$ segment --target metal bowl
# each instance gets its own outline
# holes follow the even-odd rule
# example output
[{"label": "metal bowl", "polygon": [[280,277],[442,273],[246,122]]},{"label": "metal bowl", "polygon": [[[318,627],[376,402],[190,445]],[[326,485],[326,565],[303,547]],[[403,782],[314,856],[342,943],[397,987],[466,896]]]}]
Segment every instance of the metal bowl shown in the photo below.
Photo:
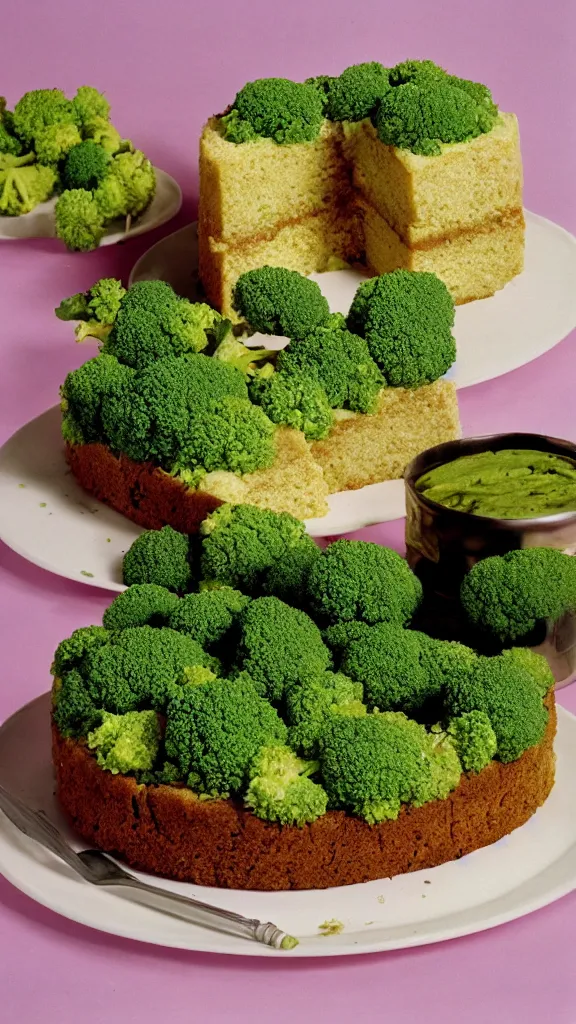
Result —
[{"label": "metal bowl", "polygon": [[[521,433],[508,433],[452,441],[430,448],[416,457],[407,467],[404,475],[406,498],[406,543],[408,563],[422,581],[427,596],[442,603],[445,608],[456,605],[463,577],[478,560],[515,549],[544,546],[557,548],[569,554],[576,554],[576,510],[526,519],[500,519],[481,516],[448,508],[425,497],[416,490],[416,484],[422,475],[436,467],[467,455],[510,449],[530,449],[566,457],[576,462],[576,445],[564,440],[535,434]],[[533,649],[546,656],[559,687],[576,680],[576,615],[568,613],[558,623],[546,623],[545,639]]]}]

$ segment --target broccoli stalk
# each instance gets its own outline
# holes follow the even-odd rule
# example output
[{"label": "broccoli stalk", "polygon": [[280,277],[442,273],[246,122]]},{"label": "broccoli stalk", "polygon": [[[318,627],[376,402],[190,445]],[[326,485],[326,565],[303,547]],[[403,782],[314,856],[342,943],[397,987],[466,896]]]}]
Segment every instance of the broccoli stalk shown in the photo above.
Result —
[{"label": "broccoli stalk", "polygon": [[112,278],[105,278],[100,280],[87,291],[82,293],[77,293],[61,301],[60,305],[55,309],[55,313],[58,318],[65,321],[74,320],[80,321],[75,330],[76,339],[79,343],[89,337],[93,337],[103,341],[108,337],[126,291],[119,280]]},{"label": "broccoli stalk", "polygon": [[217,335],[218,343],[212,355],[214,359],[229,363],[237,368],[248,377],[254,376],[258,363],[272,363],[277,353],[272,351],[247,347],[233,335],[231,321],[224,320],[218,326],[218,331]]}]

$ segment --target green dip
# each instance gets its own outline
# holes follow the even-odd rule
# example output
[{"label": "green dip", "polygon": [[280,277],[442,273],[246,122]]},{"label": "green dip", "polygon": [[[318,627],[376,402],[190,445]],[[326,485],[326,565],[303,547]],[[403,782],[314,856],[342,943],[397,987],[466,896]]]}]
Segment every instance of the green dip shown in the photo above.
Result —
[{"label": "green dip", "polygon": [[519,519],[537,517],[576,510],[576,461],[544,452],[527,450],[515,450],[489,451],[462,457],[433,469],[418,479],[416,488],[423,496],[449,508],[481,516],[504,519]]}]

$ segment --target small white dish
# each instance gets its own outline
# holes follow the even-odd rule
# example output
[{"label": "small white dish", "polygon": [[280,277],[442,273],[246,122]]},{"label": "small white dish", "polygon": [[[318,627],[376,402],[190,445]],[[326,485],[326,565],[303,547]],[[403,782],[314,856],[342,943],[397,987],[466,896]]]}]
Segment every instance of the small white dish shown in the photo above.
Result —
[{"label": "small white dish", "polygon": [[[547,801],[525,825],[487,848],[441,866],[388,879],[323,890],[272,893],[212,888],[158,879],[134,871],[139,879],[260,920],[269,920],[299,939],[300,945],[290,952],[279,952],[246,939],[235,938],[165,916],[111,892],[88,885],[50,853],[24,836],[0,812],[0,872],[14,885],[37,902],[70,919],[104,932],[167,947],[224,954],[282,958],[356,955],[424,945],[479,932],[516,919],[549,904],[576,889],[576,718],[559,706],[558,718],[556,783]],[[46,693],[15,713],[0,729],[0,783],[36,808],[43,809],[77,850],[87,847],[72,834],[54,799],[50,749],[50,696]],[[343,923],[342,933],[324,937],[318,927],[332,919]]]},{"label": "small white dish", "polygon": [[[180,210],[182,203],[182,193],[179,185],[171,176],[162,170],[156,169],[157,183],[156,192],[151,204],[131,225],[129,232],[125,231],[124,221],[111,222],[108,227],[100,243],[100,247],[116,244],[150,231],[171,220]],[[17,217],[0,216],[0,241],[11,241],[29,238],[56,238],[54,214],[56,202],[56,196],[51,199],[39,205],[28,214]]]},{"label": "small white dish", "polygon": [[[560,342],[576,325],[576,238],[559,226],[529,211],[525,211],[526,223],[525,270],[503,289],[491,297],[457,307],[454,332],[457,345],[457,359],[447,375],[460,388],[468,387],[505,374],[537,358]],[[130,284],[143,279],[162,279],[171,284],[178,294],[197,300],[201,298],[198,282],[198,258],[196,225],[192,224],[160,240],[137,261],[130,275]],[[310,275],[318,283],[329,302],[333,312],[347,313],[358,284],[365,278],[359,271],[351,269]]]}]

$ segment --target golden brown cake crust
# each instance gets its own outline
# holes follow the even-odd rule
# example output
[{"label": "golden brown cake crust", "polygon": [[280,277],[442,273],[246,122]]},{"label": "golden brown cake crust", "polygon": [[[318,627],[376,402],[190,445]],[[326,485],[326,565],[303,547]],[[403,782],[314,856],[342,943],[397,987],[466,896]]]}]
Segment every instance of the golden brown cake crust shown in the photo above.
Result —
[{"label": "golden brown cake crust", "polygon": [[491,844],[525,823],[549,795],[555,778],[553,742],[556,726],[554,696],[548,695],[549,720],[543,740],[510,765],[493,762],[478,775],[466,775],[447,799],[415,808],[403,807],[398,819],[372,826],[341,811],[331,811],[304,828],[284,827],[258,819],[234,800],[202,801],[188,789],[166,786],[139,786],[133,778],[103,771],[87,748],[78,741],[62,738],[53,725],[53,751],[58,797],[74,828],[89,844],[119,855],[136,869],[197,884],[229,888],[260,890],[317,889],[357,883],[436,866]]}]

